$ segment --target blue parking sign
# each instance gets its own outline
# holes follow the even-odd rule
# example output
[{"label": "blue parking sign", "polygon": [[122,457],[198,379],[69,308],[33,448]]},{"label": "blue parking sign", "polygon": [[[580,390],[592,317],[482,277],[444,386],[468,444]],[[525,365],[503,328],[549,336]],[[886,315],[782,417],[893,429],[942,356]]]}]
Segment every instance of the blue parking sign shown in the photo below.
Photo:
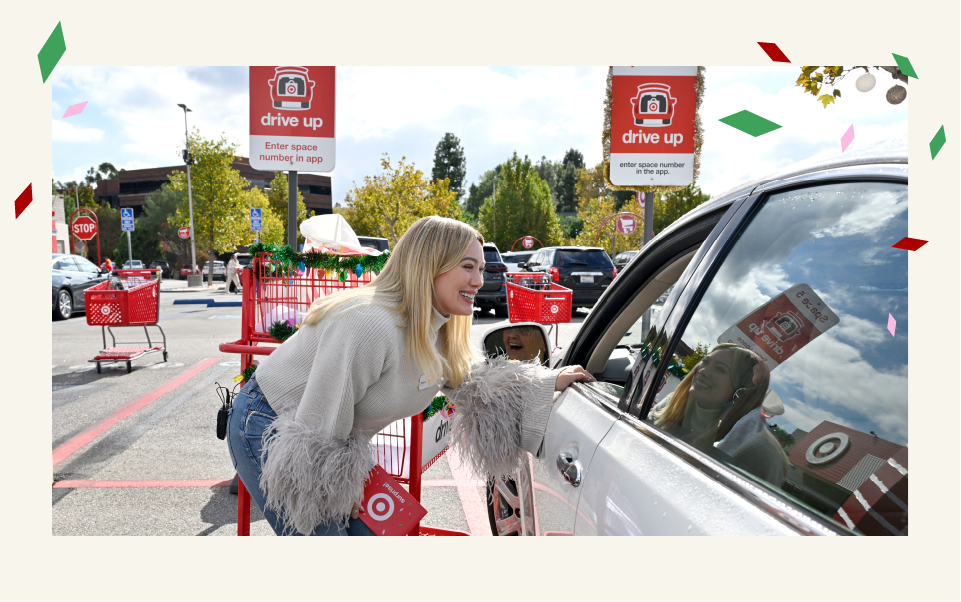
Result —
[{"label": "blue parking sign", "polygon": [[121,225],[122,231],[126,232],[130,232],[134,231],[134,217],[132,208],[120,208],[121,216]]},{"label": "blue parking sign", "polygon": [[262,209],[258,208],[250,208],[250,216],[251,226],[252,230],[258,232],[262,231]]}]

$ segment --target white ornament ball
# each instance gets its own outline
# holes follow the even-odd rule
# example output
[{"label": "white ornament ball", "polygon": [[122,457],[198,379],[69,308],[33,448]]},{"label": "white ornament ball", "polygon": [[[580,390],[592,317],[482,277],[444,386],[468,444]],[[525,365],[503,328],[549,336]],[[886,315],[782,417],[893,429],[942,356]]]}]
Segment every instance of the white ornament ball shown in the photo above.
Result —
[{"label": "white ornament ball", "polygon": [[867,92],[873,89],[876,83],[876,79],[874,75],[870,73],[865,73],[858,78],[855,83],[857,90],[861,92]]}]

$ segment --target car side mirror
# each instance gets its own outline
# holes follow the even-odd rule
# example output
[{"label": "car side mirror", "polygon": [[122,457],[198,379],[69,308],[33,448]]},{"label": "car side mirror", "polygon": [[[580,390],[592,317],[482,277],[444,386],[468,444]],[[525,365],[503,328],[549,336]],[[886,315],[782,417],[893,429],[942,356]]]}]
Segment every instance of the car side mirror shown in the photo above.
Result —
[{"label": "car side mirror", "polygon": [[492,357],[506,355],[509,359],[521,361],[539,360],[543,366],[550,367],[551,355],[549,351],[549,340],[546,330],[542,325],[534,323],[522,323],[493,329],[484,336],[484,349],[487,356]]},{"label": "car side mirror", "polygon": [[528,264],[525,262],[517,262],[516,265],[518,269],[526,269],[526,268]]}]

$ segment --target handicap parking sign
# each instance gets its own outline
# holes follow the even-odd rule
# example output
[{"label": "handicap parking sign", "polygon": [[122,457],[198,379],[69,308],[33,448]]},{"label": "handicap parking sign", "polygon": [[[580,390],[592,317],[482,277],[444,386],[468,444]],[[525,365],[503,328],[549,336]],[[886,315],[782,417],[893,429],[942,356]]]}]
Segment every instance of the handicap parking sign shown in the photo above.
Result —
[{"label": "handicap parking sign", "polygon": [[258,232],[262,231],[262,209],[258,208],[251,208],[250,212],[251,230]]},{"label": "handicap parking sign", "polygon": [[133,208],[120,208],[121,216],[121,225],[122,231],[126,232],[130,232],[134,231],[134,221]]}]

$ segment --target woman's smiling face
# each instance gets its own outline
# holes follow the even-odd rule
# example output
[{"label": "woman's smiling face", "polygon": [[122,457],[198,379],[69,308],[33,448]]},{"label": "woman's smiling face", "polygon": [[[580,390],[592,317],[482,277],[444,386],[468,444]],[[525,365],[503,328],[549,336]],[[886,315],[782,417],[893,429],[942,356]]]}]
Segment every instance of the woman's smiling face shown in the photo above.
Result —
[{"label": "woman's smiling face", "polygon": [[719,409],[732,400],[735,389],[732,376],[732,367],[733,353],[729,350],[723,349],[713,351],[701,360],[695,368],[689,391],[689,397],[695,400],[702,407],[709,409]]},{"label": "woman's smiling face", "polygon": [[457,315],[473,315],[473,299],[477,292],[483,285],[484,256],[482,247],[479,241],[475,239],[470,245],[462,260],[452,269],[436,277],[433,282],[433,289],[434,295],[432,299],[433,307],[443,316]]}]

